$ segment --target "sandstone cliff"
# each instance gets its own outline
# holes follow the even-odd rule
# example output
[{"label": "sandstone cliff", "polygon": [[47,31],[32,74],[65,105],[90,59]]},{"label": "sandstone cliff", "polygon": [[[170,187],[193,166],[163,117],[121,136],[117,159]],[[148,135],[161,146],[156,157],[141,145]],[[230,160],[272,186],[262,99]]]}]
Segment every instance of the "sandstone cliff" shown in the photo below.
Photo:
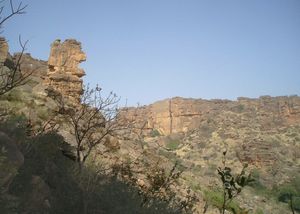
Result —
[{"label": "sandstone cliff", "polygon": [[199,128],[201,122],[208,120],[226,112],[238,113],[241,117],[234,123],[238,123],[241,125],[247,125],[251,121],[256,120],[260,127],[260,129],[270,129],[277,127],[278,123],[285,125],[299,124],[300,120],[300,98],[297,96],[283,97],[276,97],[264,96],[257,99],[245,98],[240,98],[236,101],[222,100],[213,100],[189,99],[177,97],[156,102],[150,105],[137,108],[129,108],[126,113],[128,117],[135,117],[141,124],[146,122],[146,128],[158,130],[161,134],[167,135],[172,133],[187,132]]},{"label": "sandstone cliff", "polygon": [[[274,204],[268,204],[269,199],[259,193],[258,189],[268,189],[269,192],[274,191],[273,187],[288,183],[300,175],[300,96],[285,96],[277,97],[263,96],[256,99],[240,97],[236,101],[224,100],[189,99],[177,97],[156,102],[150,105],[137,108],[127,108],[122,116],[136,119],[138,126],[144,128],[142,140],[136,140],[147,150],[161,157],[165,157],[166,162],[180,162],[185,169],[182,178],[182,183],[194,188],[198,192],[213,192],[219,181],[216,174],[217,169],[222,163],[222,151],[227,148],[227,164],[237,172],[246,162],[249,166],[249,170],[259,175],[253,188],[247,189],[239,199],[240,206],[251,213],[260,209],[267,213],[281,213],[285,209]],[[130,143],[125,142],[122,149],[126,149]],[[268,197],[275,196],[269,193]],[[133,154],[137,149],[131,151]],[[212,213],[211,209],[208,213]]]}]

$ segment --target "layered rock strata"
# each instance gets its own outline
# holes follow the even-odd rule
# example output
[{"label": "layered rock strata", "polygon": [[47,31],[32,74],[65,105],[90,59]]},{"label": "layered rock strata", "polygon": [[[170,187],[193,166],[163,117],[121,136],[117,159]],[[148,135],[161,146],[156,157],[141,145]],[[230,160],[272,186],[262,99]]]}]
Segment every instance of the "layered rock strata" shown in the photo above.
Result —
[{"label": "layered rock strata", "polygon": [[[187,132],[198,128],[203,121],[208,121],[217,116],[217,115],[222,116],[224,112],[229,112],[236,113],[239,117],[234,123],[242,126],[246,126],[250,124],[257,124],[261,130],[267,130],[278,126],[278,124],[287,124],[291,125],[300,123],[300,97],[296,96],[286,96],[276,97],[264,96],[257,99],[245,98],[240,98],[236,101],[222,100],[189,99],[177,97],[156,102],[150,105],[137,108],[127,108],[125,117],[134,118],[142,127],[144,123],[144,128],[150,130],[156,129],[162,134],[168,135],[169,134],[181,132]],[[224,119],[225,123],[235,118]]]}]

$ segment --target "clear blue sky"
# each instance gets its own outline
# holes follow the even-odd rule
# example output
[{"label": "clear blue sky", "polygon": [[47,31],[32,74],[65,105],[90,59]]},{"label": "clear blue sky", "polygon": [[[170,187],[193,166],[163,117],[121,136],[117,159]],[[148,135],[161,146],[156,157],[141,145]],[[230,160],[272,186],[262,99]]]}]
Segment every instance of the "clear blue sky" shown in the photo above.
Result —
[{"label": "clear blue sky", "polygon": [[234,99],[239,96],[256,97],[263,95],[270,95],[274,96],[300,94],[300,0],[93,0],[82,1],[78,0],[23,0],[23,3],[28,4],[27,14],[15,18],[6,24],[4,34],[10,41],[11,53],[18,50],[18,35],[30,40],[28,51],[35,57],[46,60],[49,54],[50,44],[56,39],[74,38],[82,42],[83,48],[87,55],[87,61],[81,65],[87,73],[84,81],[93,84],[99,83],[101,87],[107,91],[113,90],[130,104],[148,104],[157,100],[177,96],[211,99],[215,98]]}]

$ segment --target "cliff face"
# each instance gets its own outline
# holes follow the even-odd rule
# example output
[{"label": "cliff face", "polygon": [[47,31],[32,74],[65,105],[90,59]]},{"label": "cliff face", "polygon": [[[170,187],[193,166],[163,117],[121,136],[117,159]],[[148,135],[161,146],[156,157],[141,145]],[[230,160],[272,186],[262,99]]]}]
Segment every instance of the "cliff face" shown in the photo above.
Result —
[{"label": "cliff face", "polygon": [[53,89],[59,92],[70,101],[75,104],[80,104],[80,97],[83,91],[82,84],[83,82],[81,78],[85,75],[84,70],[78,67],[80,63],[86,60],[86,56],[81,47],[81,43],[76,41],[77,40],[69,39],[61,43],[58,39],[52,43],[51,48],[50,54],[48,62],[48,71],[45,79],[44,84]]},{"label": "cliff face", "polygon": [[[275,186],[288,183],[299,175],[300,163],[300,96],[287,96],[277,97],[263,96],[256,99],[244,98],[238,98],[237,101],[220,100],[187,99],[178,97],[157,102],[147,106],[126,109],[124,116],[137,119],[138,127],[144,127],[142,144],[146,147],[147,151],[151,151],[161,157],[165,157],[166,161],[179,161],[185,168],[182,178],[187,186],[200,186],[203,190],[215,187],[219,180],[216,175],[217,167],[221,165],[223,160],[222,151],[227,150],[226,162],[230,168],[237,171],[242,168],[243,164],[248,164],[248,170],[256,173],[256,181],[259,185],[245,191],[239,202],[242,207],[248,210],[262,209],[266,213],[281,213],[279,206],[266,203],[269,199],[262,196],[256,190],[267,189],[271,190]],[[128,145],[127,141],[124,145]]]},{"label": "cliff face", "polygon": [[284,97],[273,97],[265,96],[257,99],[243,98],[238,98],[238,101],[220,100],[187,99],[178,97],[157,102],[148,106],[144,106],[136,109],[135,108],[129,109],[128,115],[130,116],[137,115],[137,120],[141,123],[146,123],[146,128],[151,129],[156,129],[162,134],[168,135],[173,133],[186,132],[199,128],[202,122],[216,118],[216,116],[222,116],[222,113],[229,112],[240,117],[237,118],[231,118],[236,125],[245,126],[250,122],[258,125],[260,129],[268,129],[277,128],[279,124],[280,126],[296,124],[300,122],[300,97],[296,96]]},{"label": "cliff face", "polygon": [[[295,169],[300,166],[299,158],[300,153],[295,151],[300,150],[298,142],[300,138],[299,126],[300,122],[300,97],[296,96],[290,96],[276,97],[264,96],[257,99],[244,98],[240,98],[236,101],[222,100],[187,99],[178,97],[157,102],[148,106],[127,109],[126,117],[136,117],[138,122],[139,126],[145,128],[144,134],[149,137],[153,131],[158,132],[163,136],[173,135],[174,136],[179,134],[183,136],[179,141],[184,149],[179,149],[177,153],[183,159],[198,163],[203,159],[203,166],[208,165],[204,162],[209,159],[216,165],[221,157],[217,157],[216,149],[220,150],[226,146],[232,151],[232,156],[239,160],[238,162],[247,163],[260,168],[264,168],[269,170],[283,166],[287,166],[289,161]],[[160,143],[164,144],[164,140],[156,139]],[[193,160],[193,153],[195,153],[195,159]],[[289,158],[285,157],[288,153]]]}]

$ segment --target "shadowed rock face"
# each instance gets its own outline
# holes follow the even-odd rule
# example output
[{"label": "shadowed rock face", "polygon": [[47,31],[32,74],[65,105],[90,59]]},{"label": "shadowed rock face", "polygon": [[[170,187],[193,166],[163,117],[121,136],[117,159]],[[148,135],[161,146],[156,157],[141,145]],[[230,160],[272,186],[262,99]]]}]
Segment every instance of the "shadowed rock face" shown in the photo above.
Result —
[{"label": "shadowed rock face", "polygon": [[82,78],[85,74],[84,70],[78,67],[80,63],[86,60],[86,55],[81,49],[81,43],[73,39],[68,39],[61,43],[59,39],[53,42],[51,46],[51,50],[48,62],[48,71],[44,83],[46,85],[61,93],[65,97],[72,103],[80,103],[80,97],[83,91],[82,84]]}]

